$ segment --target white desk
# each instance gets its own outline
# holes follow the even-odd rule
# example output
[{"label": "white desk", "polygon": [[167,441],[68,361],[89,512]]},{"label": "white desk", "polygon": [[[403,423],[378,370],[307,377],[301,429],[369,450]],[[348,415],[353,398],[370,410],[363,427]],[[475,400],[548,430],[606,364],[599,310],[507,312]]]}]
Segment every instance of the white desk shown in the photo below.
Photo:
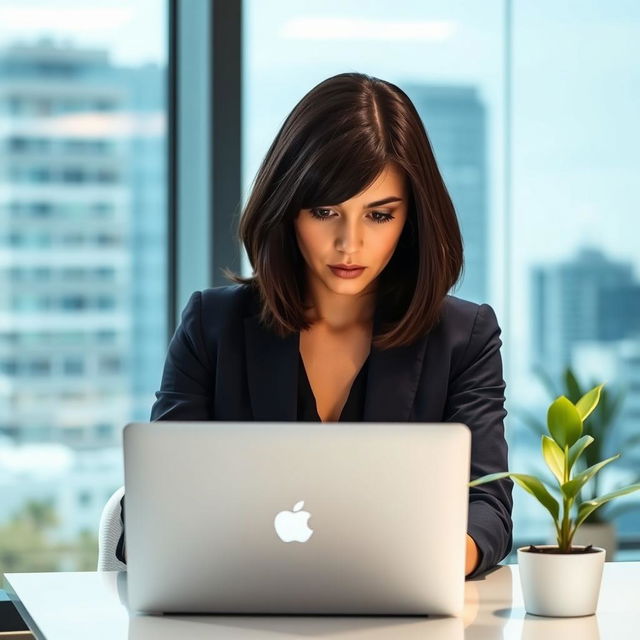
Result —
[{"label": "white desk", "polygon": [[480,578],[466,582],[466,603],[463,618],[327,616],[130,616],[121,599],[126,583],[126,573],[108,572],[5,574],[5,588],[37,638],[49,640],[125,640],[181,640],[221,638],[230,639],[316,637],[324,639],[357,638],[399,640],[425,638],[432,640],[492,639],[509,640],[623,640],[640,638],[640,562],[605,563],[602,586],[596,615],[576,618],[545,618],[526,614],[523,606],[517,565],[501,566]]}]

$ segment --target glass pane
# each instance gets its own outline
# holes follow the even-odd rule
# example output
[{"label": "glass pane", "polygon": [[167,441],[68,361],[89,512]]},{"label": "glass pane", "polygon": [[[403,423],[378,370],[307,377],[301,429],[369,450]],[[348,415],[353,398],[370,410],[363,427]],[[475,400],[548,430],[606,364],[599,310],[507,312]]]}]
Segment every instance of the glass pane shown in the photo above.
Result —
[{"label": "glass pane", "polygon": [[152,0],[127,3],[119,1],[0,2],[0,389],[0,572],[43,570],[96,570],[98,521],[106,501],[122,483],[121,430],[128,421],[147,419],[159,383],[166,344],[166,216],[165,212],[166,64],[165,1]]},{"label": "glass pane", "polygon": [[[599,474],[598,494],[635,480],[633,470],[640,468],[640,447],[623,446],[627,438],[640,436],[640,293],[636,222],[639,130],[636,122],[639,98],[633,82],[639,50],[640,8],[628,1],[552,3],[444,1],[379,3],[338,2],[326,2],[312,8],[287,0],[269,3],[245,0],[244,141],[244,192],[246,197],[258,165],[287,114],[304,94],[322,79],[343,71],[362,71],[396,83],[410,95],[420,112],[459,217],[465,244],[465,274],[452,295],[493,305],[502,328],[504,373],[507,384],[507,429],[511,470],[546,474],[540,455],[540,439],[525,423],[523,412],[528,411],[545,424],[546,410],[552,399],[534,373],[534,364],[544,364],[556,381],[566,363],[573,364],[584,386],[603,380],[614,394],[625,386],[628,392],[616,424],[598,460],[623,450],[623,458]],[[514,487],[514,546],[547,540],[552,530],[545,510],[518,486]],[[623,544],[640,546],[640,510],[624,512],[617,520]],[[640,501],[636,494],[611,502],[611,506]],[[629,559],[631,551],[617,554],[618,559]],[[504,71],[511,66],[511,87]],[[511,95],[511,114],[504,111]],[[502,151],[511,147],[511,159]],[[244,255],[245,275],[250,271]]]},{"label": "glass pane", "polygon": [[[503,3],[499,0],[478,3],[469,0],[409,2],[369,3],[365,12],[360,1],[331,1],[311,6],[289,0],[265,3],[254,0],[245,0],[244,136],[243,179],[245,198],[260,161],[287,114],[309,89],[325,78],[346,71],[360,71],[395,83],[411,97],[423,120],[442,173],[457,211],[465,241],[465,274],[453,293],[461,297],[482,302],[490,300],[499,311],[501,246],[494,229],[500,227],[501,205],[501,161],[503,26]],[[245,273],[250,269],[244,254]]]},{"label": "glass pane", "polygon": [[[396,84],[410,96],[422,118],[442,174],[457,211],[465,246],[465,272],[462,280],[451,294],[478,302],[490,302],[503,329],[505,377],[508,381],[509,332],[502,314],[504,279],[503,203],[504,197],[503,158],[504,104],[504,4],[502,0],[478,2],[474,0],[367,3],[365,12],[362,2],[342,0],[311,5],[287,0],[265,3],[255,0],[245,0],[244,131],[244,184],[245,198],[260,162],[286,116],[307,91],[327,77],[346,71],[364,72]],[[251,271],[245,255],[245,275]]]},{"label": "glass pane", "polygon": [[[513,57],[513,195],[511,316],[513,320],[511,397],[514,404],[546,420],[546,410],[552,398],[533,371],[535,365],[543,367],[557,385],[556,395],[567,394],[561,383],[564,366],[570,365],[586,390],[602,382],[613,395],[628,387],[624,402],[599,453],[593,445],[584,453],[594,454],[594,462],[618,453],[623,454],[586,485],[583,500],[631,483],[640,470],[640,446],[624,446],[624,440],[640,433],[640,255],[638,251],[640,195],[638,191],[640,132],[638,121],[640,90],[636,81],[640,56],[640,4],[621,0],[603,3],[597,0],[562,2],[546,0],[534,3],[514,2]],[[518,434],[512,466],[536,468],[526,460],[539,459],[540,440],[518,420],[511,432]],[[549,534],[547,519],[532,497],[525,496],[517,523],[521,531]],[[615,518],[621,543],[640,540],[640,508]],[[626,503],[640,505],[639,492],[614,500],[597,511],[608,520],[611,509]],[[586,422],[601,433],[602,406]],[[619,552],[615,559],[631,559],[629,554]]]}]

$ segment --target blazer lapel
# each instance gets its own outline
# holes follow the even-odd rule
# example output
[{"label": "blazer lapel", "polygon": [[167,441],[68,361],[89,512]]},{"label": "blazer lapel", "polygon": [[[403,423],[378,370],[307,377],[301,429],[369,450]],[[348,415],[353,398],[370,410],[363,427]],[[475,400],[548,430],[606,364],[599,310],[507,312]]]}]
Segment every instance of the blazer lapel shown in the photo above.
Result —
[{"label": "blazer lapel", "polygon": [[[364,408],[362,420],[368,422],[402,422],[409,421],[423,365],[429,338],[428,333],[411,345],[383,350],[377,349],[372,344],[369,360]],[[376,314],[374,322],[374,334],[380,329],[380,315]]]},{"label": "blazer lapel", "polygon": [[249,392],[254,420],[260,421],[295,421],[297,417],[297,389],[299,338],[299,333],[295,333],[283,338],[268,330],[259,321],[259,315],[253,315],[244,319],[246,358]]},{"label": "blazer lapel", "polygon": [[[262,326],[258,314],[245,318],[245,348],[249,391],[254,419],[260,421],[297,421],[299,331],[282,339]],[[369,360],[364,408],[362,420],[372,422],[400,422],[409,421],[425,357],[429,336],[425,335],[410,346],[379,350],[372,345]],[[380,318],[377,313],[374,322],[374,332],[379,328]]]}]

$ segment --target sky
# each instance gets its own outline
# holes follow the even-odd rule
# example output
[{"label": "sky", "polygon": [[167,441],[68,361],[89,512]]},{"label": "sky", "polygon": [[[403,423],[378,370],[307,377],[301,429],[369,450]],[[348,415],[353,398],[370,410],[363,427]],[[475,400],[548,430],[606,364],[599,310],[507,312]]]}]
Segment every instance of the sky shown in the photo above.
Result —
[{"label": "sky", "polygon": [[166,41],[167,35],[166,0],[62,0],[0,0],[0,44],[22,38],[29,40],[42,36],[54,35],[62,40],[67,39],[80,46],[103,47],[110,51],[112,61],[117,64],[136,65],[146,62],[166,63]]},{"label": "sky", "polygon": [[[289,111],[312,86],[328,76],[348,69],[367,72],[398,84],[444,82],[477,86],[488,111],[488,142],[491,279],[490,298],[511,346],[507,367],[520,386],[526,385],[530,328],[529,274],[533,265],[569,259],[580,245],[590,244],[605,250],[611,257],[632,261],[640,277],[640,256],[636,239],[640,234],[640,197],[638,190],[640,131],[637,121],[640,106],[640,3],[635,0],[550,0],[514,0],[511,60],[513,81],[510,237],[505,241],[504,173],[505,19],[506,0],[324,0],[315,4],[294,0],[245,0],[244,134],[243,139],[245,193],[263,155]],[[11,0],[0,0],[0,43],[54,34],[80,45],[107,47],[117,65],[166,61],[166,0]],[[505,290],[505,248],[510,247],[511,290]]]}]

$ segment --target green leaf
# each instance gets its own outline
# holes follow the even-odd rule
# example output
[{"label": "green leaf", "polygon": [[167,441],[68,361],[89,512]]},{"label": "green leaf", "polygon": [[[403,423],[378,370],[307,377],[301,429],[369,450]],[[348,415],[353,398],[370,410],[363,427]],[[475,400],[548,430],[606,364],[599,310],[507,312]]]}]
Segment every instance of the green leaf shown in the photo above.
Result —
[{"label": "green leaf", "polygon": [[619,489],[613,492],[604,495],[592,500],[590,500],[579,505],[575,526],[575,531],[590,514],[597,508],[609,501],[619,496],[631,493],[640,489],[640,483],[636,483],[625,488]]},{"label": "green leaf", "polygon": [[569,499],[573,499],[583,485],[595,475],[601,468],[620,457],[620,453],[615,455],[588,468],[571,480],[562,485],[561,490],[564,496]]},{"label": "green leaf", "polygon": [[575,405],[582,421],[584,422],[598,404],[601,392],[605,384],[602,384],[595,387],[581,397]]},{"label": "green leaf", "polygon": [[565,385],[567,396],[571,402],[575,404],[578,400],[583,394],[580,386],[573,372],[570,367],[567,367],[564,374],[565,381]]},{"label": "green leaf", "polygon": [[584,450],[589,445],[594,442],[594,438],[589,435],[585,435],[580,438],[570,447],[569,451],[568,462],[569,471],[570,473],[575,463],[578,459]]},{"label": "green leaf", "polygon": [[469,482],[467,486],[472,487],[490,482],[510,476],[510,472],[499,472],[497,473],[489,474],[475,479]]},{"label": "green leaf", "polygon": [[550,406],[547,413],[547,420],[549,432],[561,449],[564,449],[565,445],[572,446],[577,439],[582,435],[582,423],[579,412],[573,403],[564,396],[559,396]]},{"label": "green leaf", "polygon": [[558,519],[559,515],[559,505],[540,480],[531,475],[507,472],[501,472],[497,473],[491,474],[475,479],[467,485],[471,487],[493,481],[501,478],[510,477],[514,479],[516,483],[537,498],[540,503],[548,510],[554,519],[554,521]]},{"label": "green leaf", "polygon": [[563,451],[553,439],[543,434],[542,439],[542,449],[545,460],[549,468],[557,479],[561,486],[564,481],[564,474],[565,456]]}]

